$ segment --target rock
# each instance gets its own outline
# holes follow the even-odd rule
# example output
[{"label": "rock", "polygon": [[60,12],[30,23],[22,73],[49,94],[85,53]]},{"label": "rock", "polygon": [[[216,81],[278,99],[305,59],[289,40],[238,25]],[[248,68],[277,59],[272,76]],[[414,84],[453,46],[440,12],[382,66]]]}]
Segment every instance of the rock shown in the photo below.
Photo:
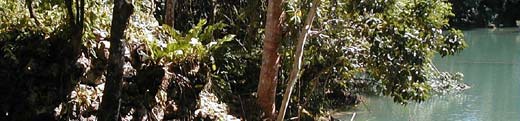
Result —
[{"label": "rock", "polygon": [[495,29],[496,27],[496,25],[492,23],[490,23],[486,26],[489,28],[491,28]]},{"label": "rock", "polygon": [[101,73],[91,70],[92,71],[88,71],[84,76],[82,76],[80,80],[82,84],[85,84],[95,86],[100,84],[104,82],[105,82],[105,78]]},{"label": "rock", "polygon": [[199,116],[199,118],[217,120],[221,120],[232,121],[239,120],[239,119],[233,116],[228,114],[228,107],[227,105],[223,103],[218,103],[220,102],[218,98],[215,94],[206,91],[202,91],[199,95],[200,100],[198,103],[198,108],[200,108],[195,111],[195,114]]},{"label": "rock", "polygon": [[123,66],[123,77],[126,78],[130,78],[136,75],[136,71],[132,66],[130,62],[126,62]]},{"label": "rock", "polygon": [[515,22],[517,26],[519,31],[520,31],[520,20],[516,20]]},{"label": "rock", "polygon": [[106,40],[104,39],[108,36],[108,32],[104,30],[101,30],[97,29],[93,31],[93,35],[94,34],[96,38],[96,42],[97,40],[98,42],[104,40]]},{"label": "rock", "polygon": [[[83,70],[83,72],[85,72],[89,71],[91,66],[91,62],[90,59],[86,58],[84,53],[83,52],[76,62],[76,66]],[[84,73],[83,75],[85,75]]]}]

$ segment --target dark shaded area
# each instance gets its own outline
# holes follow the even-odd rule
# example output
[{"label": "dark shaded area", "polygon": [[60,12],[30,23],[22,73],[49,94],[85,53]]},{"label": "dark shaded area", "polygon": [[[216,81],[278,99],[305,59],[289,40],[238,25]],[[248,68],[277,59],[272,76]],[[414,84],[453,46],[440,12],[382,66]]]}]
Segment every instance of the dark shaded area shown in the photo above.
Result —
[{"label": "dark shaded area", "polygon": [[[214,1],[200,0],[195,0],[183,1],[181,0],[176,2],[175,13],[175,28],[183,33],[187,31],[200,20],[204,18],[208,20],[209,25],[222,22],[228,25],[225,29],[214,33],[214,37],[221,37],[228,34],[232,34],[236,35],[235,40],[225,43],[225,47],[219,48],[211,52],[214,60],[211,62],[201,62],[204,63],[211,63],[215,65],[217,70],[213,70],[211,75],[202,75],[211,78],[214,83],[212,88],[215,93],[223,102],[227,103],[232,114],[241,118],[251,120],[257,120],[260,115],[256,102],[256,96],[253,95],[256,91],[260,69],[261,57],[259,49],[261,49],[261,35],[258,31],[264,27],[266,4],[267,2],[259,0],[218,0]],[[155,17],[160,22],[164,19],[165,9],[164,0],[156,0],[156,6]],[[192,81],[204,80],[208,78],[196,78],[193,80],[188,76]],[[172,86],[186,85],[179,82],[179,84],[173,84]],[[211,65],[201,65],[201,70],[205,66],[211,67]],[[185,115],[188,111],[183,111]],[[164,119],[168,119],[167,115]],[[203,69],[201,72],[205,72]]]},{"label": "dark shaded area", "polygon": [[[74,55],[69,42],[57,35],[68,34],[64,33],[57,33],[50,38],[46,39],[38,31],[33,31],[25,32],[16,30],[11,32],[1,34],[0,48],[5,48],[9,47],[11,51],[0,51],[0,55],[4,58],[0,62],[0,92],[4,97],[0,98],[0,120],[11,120],[15,121],[36,120],[86,120],[91,118],[99,112],[96,106],[91,106],[95,103],[99,104],[99,102],[94,102],[86,108],[78,107],[84,104],[78,104],[72,96],[82,92],[74,92],[78,85],[87,86],[87,89],[95,88],[101,84],[90,84],[78,81],[85,73],[86,67],[80,64],[77,58],[80,55]],[[185,61],[165,66],[152,63],[148,61],[140,61],[139,56],[131,54],[132,58],[124,57],[126,63],[134,62],[131,68],[135,68],[136,75],[124,76],[123,81],[121,98],[121,109],[119,112],[122,116],[131,115],[133,116],[132,120],[152,120],[157,119],[152,109],[158,105],[165,106],[160,108],[164,113],[164,120],[193,120],[197,118],[207,118],[205,117],[198,117],[194,112],[197,108],[199,94],[207,82],[206,73],[208,67],[197,60],[189,59]],[[96,66],[107,66],[103,64],[93,64],[96,63],[106,63],[107,60],[95,60],[93,55],[86,54],[86,59],[93,59],[91,70],[98,71],[104,75],[106,70],[92,69],[93,68],[101,68]],[[156,95],[159,90],[165,90],[168,94],[167,100],[161,101],[162,105],[156,101]],[[206,67],[195,73],[191,73],[201,67]],[[62,108],[61,111],[56,111],[55,108]],[[134,52],[142,48],[134,48]]]},{"label": "dark shaded area", "polygon": [[6,53],[6,51],[1,51],[0,54],[4,57],[10,57],[10,59],[3,59],[0,62],[0,92],[4,97],[0,98],[0,115],[0,119],[11,120],[56,120],[53,111],[61,102],[67,101],[68,94],[74,89],[79,79],[81,71],[80,67],[76,66],[74,58],[79,56],[73,53],[73,49],[67,39],[55,35],[54,38],[44,39],[40,32],[28,31],[30,32],[15,30],[8,33],[2,33],[2,41],[0,41],[1,48],[11,47],[11,53]]},{"label": "dark shaded area", "polygon": [[515,22],[516,20],[520,20],[520,0],[449,0],[450,3],[452,3],[452,12],[456,15],[450,19],[450,25],[461,28],[489,27],[513,27],[517,26]]}]

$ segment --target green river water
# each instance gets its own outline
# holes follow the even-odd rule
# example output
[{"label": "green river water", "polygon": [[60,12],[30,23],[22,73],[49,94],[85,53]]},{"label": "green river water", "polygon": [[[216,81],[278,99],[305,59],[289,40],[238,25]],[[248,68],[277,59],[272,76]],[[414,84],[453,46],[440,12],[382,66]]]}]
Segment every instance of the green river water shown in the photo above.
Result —
[{"label": "green river water", "polygon": [[438,96],[434,96],[425,102],[419,103],[413,103],[405,106],[392,102],[391,98],[383,97],[367,97],[365,105],[360,104],[356,110],[338,114],[340,119],[349,121],[355,111],[354,121],[520,121],[520,32],[514,28],[503,28],[499,29],[480,29],[468,30],[464,32],[467,44],[470,46],[457,55],[443,58],[437,57],[433,60],[440,71],[457,72],[462,72],[464,75],[464,81],[472,87],[460,93]]}]

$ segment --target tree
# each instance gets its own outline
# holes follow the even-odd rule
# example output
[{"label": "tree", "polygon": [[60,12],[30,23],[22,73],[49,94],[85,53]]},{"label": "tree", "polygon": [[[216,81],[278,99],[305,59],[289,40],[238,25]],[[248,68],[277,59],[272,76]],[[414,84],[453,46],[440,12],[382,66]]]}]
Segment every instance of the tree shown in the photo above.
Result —
[{"label": "tree", "polygon": [[316,11],[321,1],[319,0],[313,0],[312,7],[309,11],[306,18],[304,25],[301,29],[300,33],[299,33],[295,52],[294,56],[294,60],[290,74],[288,85],[286,88],[283,98],[279,113],[277,119],[278,121],[282,121],[284,118],[287,106],[293,89],[299,77],[299,75],[301,68],[303,56],[304,43],[307,38],[308,33],[312,27],[312,23],[314,19]]},{"label": "tree", "polygon": [[124,46],[122,40],[124,31],[127,27],[130,15],[132,14],[134,10],[131,2],[126,0],[116,0],[114,3],[113,16],[112,22],[110,43],[111,43],[108,67],[107,75],[107,81],[105,87],[104,93],[100,107],[100,111],[98,113],[98,119],[102,121],[113,121],[118,120],[119,116],[120,103],[122,86],[122,82],[124,59],[123,57],[124,53]]},{"label": "tree", "polygon": [[[79,56],[81,52],[83,30],[84,26],[84,9],[85,1],[83,0],[76,0],[75,5],[74,3],[76,12],[74,14],[73,9],[73,0],[66,0],[65,3],[66,3],[68,18],[69,16],[69,23],[71,27],[71,36],[70,36],[72,52],[72,56]],[[34,17],[36,21],[36,17],[34,15]]]},{"label": "tree", "polygon": [[277,76],[279,67],[280,60],[279,62],[280,57],[277,52],[279,47],[279,41],[282,35],[281,32],[280,18],[282,13],[282,0],[269,0],[268,4],[266,25],[265,26],[265,35],[263,43],[262,63],[261,68],[260,74],[260,78],[257,91],[258,95],[258,103],[260,107],[265,114],[265,116],[271,119],[274,119],[275,111],[275,101],[277,81]]},{"label": "tree", "polygon": [[172,28],[174,27],[175,13],[175,6],[177,2],[177,0],[167,0],[166,3],[166,7],[164,23],[172,27]]}]

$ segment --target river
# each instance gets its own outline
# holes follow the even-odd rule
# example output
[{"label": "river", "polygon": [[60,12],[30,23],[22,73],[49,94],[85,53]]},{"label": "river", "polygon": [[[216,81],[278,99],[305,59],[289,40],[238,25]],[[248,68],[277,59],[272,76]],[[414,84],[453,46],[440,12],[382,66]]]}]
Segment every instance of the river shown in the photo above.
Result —
[{"label": "river", "polygon": [[354,111],[356,115],[354,121],[520,121],[520,32],[515,28],[501,28],[499,29],[478,29],[468,30],[464,32],[467,44],[470,46],[457,55],[443,58],[439,57],[434,58],[434,62],[440,71],[457,72],[462,72],[464,75],[464,81],[472,87],[460,93],[434,96],[426,101],[421,103],[412,103],[405,106],[395,103],[389,97],[367,97],[365,104],[360,104],[356,110],[345,113],[339,114],[339,120],[350,120]]}]

